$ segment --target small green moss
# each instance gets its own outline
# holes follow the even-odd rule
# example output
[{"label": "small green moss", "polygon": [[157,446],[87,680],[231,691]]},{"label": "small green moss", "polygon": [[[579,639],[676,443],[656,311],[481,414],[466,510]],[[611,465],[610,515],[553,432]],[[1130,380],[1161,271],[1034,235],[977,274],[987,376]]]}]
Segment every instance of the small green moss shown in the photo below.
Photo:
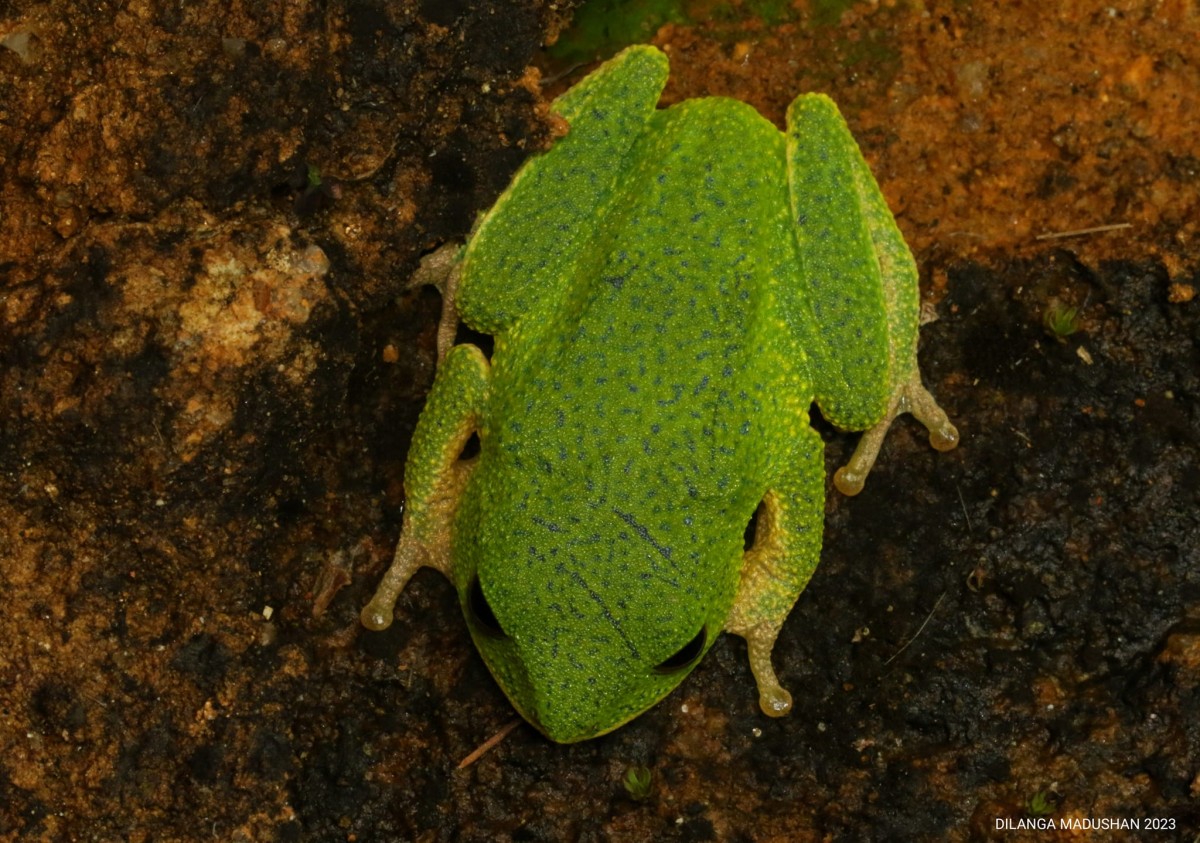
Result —
[{"label": "small green moss", "polygon": [[562,33],[556,43],[549,48],[550,54],[561,60],[575,62],[589,62],[601,57],[610,56],[626,45],[649,41],[660,26],[669,23],[687,23],[688,19],[681,0],[586,0],[576,9],[571,26]]},{"label": "small green moss", "polygon": [[317,165],[308,162],[307,167],[306,187],[310,190],[320,187],[322,182],[320,171]]},{"label": "small green moss", "polygon": [[1061,341],[1080,330],[1079,309],[1075,307],[1067,307],[1055,302],[1047,307],[1043,315],[1043,322],[1046,329],[1052,336]]},{"label": "small green moss", "polygon": [[1045,816],[1053,812],[1056,807],[1056,801],[1054,795],[1045,791],[1039,791],[1030,799],[1029,806],[1029,813],[1036,817]]},{"label": "small green moss", "polygon": [[652,771],[647,767],[640,765],[632,765],[626,770],[623,782],[624,788],[632,799],[636,801],[643,801],[648,798],[652,791],[653,787]]}]

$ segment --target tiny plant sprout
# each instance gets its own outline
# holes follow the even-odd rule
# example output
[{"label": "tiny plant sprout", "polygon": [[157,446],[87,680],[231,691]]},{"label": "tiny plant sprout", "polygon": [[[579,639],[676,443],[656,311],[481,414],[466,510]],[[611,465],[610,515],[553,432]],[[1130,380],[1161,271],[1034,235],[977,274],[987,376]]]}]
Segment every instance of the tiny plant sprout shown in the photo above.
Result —
[{"label": "tiny plant sprout", "polygon": [[1046,329],[1056,340],[1063,341],[1067,337],[1077,332],[1080,328],[1078,308],[1064,306],[1055,301],[1045,309],[1043,316],[1043,322]]},{"label": "tiny plant sprout", "polygon": [[652,771],[647,767],[640,765],[632,765],[626,770],[623,782],[624,788],[632,799],[636,801],[643,801],[648,798],[653,788],[653,780]]},{"label": "tiny plant sprout", "polygon": [[1030,800],[1029,807],[1030,814],[1036,817],[1044,816],[1053,813],[1055,807],[1053,794],[1043,791],[1037,791]]}]

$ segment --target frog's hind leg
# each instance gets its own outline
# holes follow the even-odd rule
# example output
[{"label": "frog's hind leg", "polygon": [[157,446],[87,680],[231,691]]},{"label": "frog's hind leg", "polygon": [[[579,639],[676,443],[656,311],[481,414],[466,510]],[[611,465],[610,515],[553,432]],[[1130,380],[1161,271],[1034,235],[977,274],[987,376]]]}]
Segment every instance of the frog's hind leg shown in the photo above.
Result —
[{"label": "frog's hind leg", "polygon": [[405,470],[406,504],[401,535],[393,561],[372,598],[361,612],[360,620],[368,629],[383,630],[392,624],[394,604],[411,576],[422,566],[435,568],[453,580],[450,558],[451,528],[462,495],[474,466],[474,460],[459,460],[464,445],[478,429],[488,387],[490,367],[479,348],[468,344],[453,347],[438,370],[434,384],[415,430]]},{"label": "frog's hind leg", "polygon": [[751,669],[758,685],[760,707],[768,716],[782,716],[792,708],[792,696],[780,684],[772,666],[771,655],[780,628],[818,564],[823,524],[824,486],[823,444],[817,433],[806,425],[801,425],[794,451],[786,462],[785,474],[765,493],[756,523],[754,544],[745,554],[739,586],[725,629],[746,638]]},{"label": "frog's hind leg", "polygon": [[859,493],[894,417],[909,411],[928,428],[932,446],[947,451],[957,444],[959,434],[921,382],[917,361],[918,271],[912,255],[875,180],[835,104],[823,95],[809,94],[798,97],[788,110],[787,152],[790,201],[801,277],[793,289],[805,291],[805,298],[788,309],[796,315],[793,326],[810,362],[817,404],[826,418],[841,429],[866,431],[850,463],[836,474],[835,484],[845,495]]}]

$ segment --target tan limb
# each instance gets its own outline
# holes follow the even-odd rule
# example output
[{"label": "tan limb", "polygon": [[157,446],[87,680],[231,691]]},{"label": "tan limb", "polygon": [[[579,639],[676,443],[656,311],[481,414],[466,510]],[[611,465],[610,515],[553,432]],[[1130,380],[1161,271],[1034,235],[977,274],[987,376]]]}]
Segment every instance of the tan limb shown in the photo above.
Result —
[{"label": "tan limb", "polygon": [[931,446],[940,451],[952,450],[959,442],[959,434],[944,412],[921,382],[919,371],[914,368],[911,377],[897,388],[890,401],[884,418],[864,432],[849,462],[834,473],[834,484],[844,495],[853,496],[861,492],[865,481],[877,457],[888,430],[897,416],[909,412],[928,429]]},{"label": "tan limb", "polygon": [[805,426],[786,475],[764,497],[756,524],[754,545],[745,553],[738,593],[724,629],[746,638],[750,665],[758,686],[760,707],[765,714],[776,717],[786,714],[792,707],[792,696],[779,682],[772,665],[771,656],[775,641],[784,621],[815,570],[820,554],[824,497],[822,446],[820,438],[812,429]]}]

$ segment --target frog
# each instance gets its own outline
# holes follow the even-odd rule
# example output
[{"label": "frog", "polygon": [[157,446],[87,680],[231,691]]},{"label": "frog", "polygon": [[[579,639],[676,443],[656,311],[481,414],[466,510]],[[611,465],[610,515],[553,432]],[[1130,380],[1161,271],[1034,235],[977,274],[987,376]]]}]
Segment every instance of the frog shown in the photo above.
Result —
[{"label": "frog", "polygon": [[[414,431],[405,467],[406,505],[394,559],[360,618],[365,627],[379,631],[391,625],[398,596],[419,567],[436,568],[452,581],[471,638],[497,683],[520,714],[552,741],[568,744],[605,735],[661,701],[695,668],[723,631],[743,637],[762,712],[779,717],[794,707],[771,662],[776,638],[820,561],[825,504],[824,441],[811,424],[812,405],[837,429],[866,432],[832,483],[847,496],[860,492],[894,418],[908,412],[924,425],[936,450],[955,448],[959,433],[924,385],[917,364],[919,298],[917,265],[838,107],[823,93],[803,93],[790,104],[782,131],[743,101],[713,96],[657,107],[670,70],[665,54],[644,44],[619,53],[556,99],[550,108],[570,129],[546,151],[527,160],[492,208],[481,215],[463,247],[436,252],[420,275],[441,279],[445,309],[435,379]],[[451,343],[458,319],[493,342],[489,357],[476,342]]]}]

